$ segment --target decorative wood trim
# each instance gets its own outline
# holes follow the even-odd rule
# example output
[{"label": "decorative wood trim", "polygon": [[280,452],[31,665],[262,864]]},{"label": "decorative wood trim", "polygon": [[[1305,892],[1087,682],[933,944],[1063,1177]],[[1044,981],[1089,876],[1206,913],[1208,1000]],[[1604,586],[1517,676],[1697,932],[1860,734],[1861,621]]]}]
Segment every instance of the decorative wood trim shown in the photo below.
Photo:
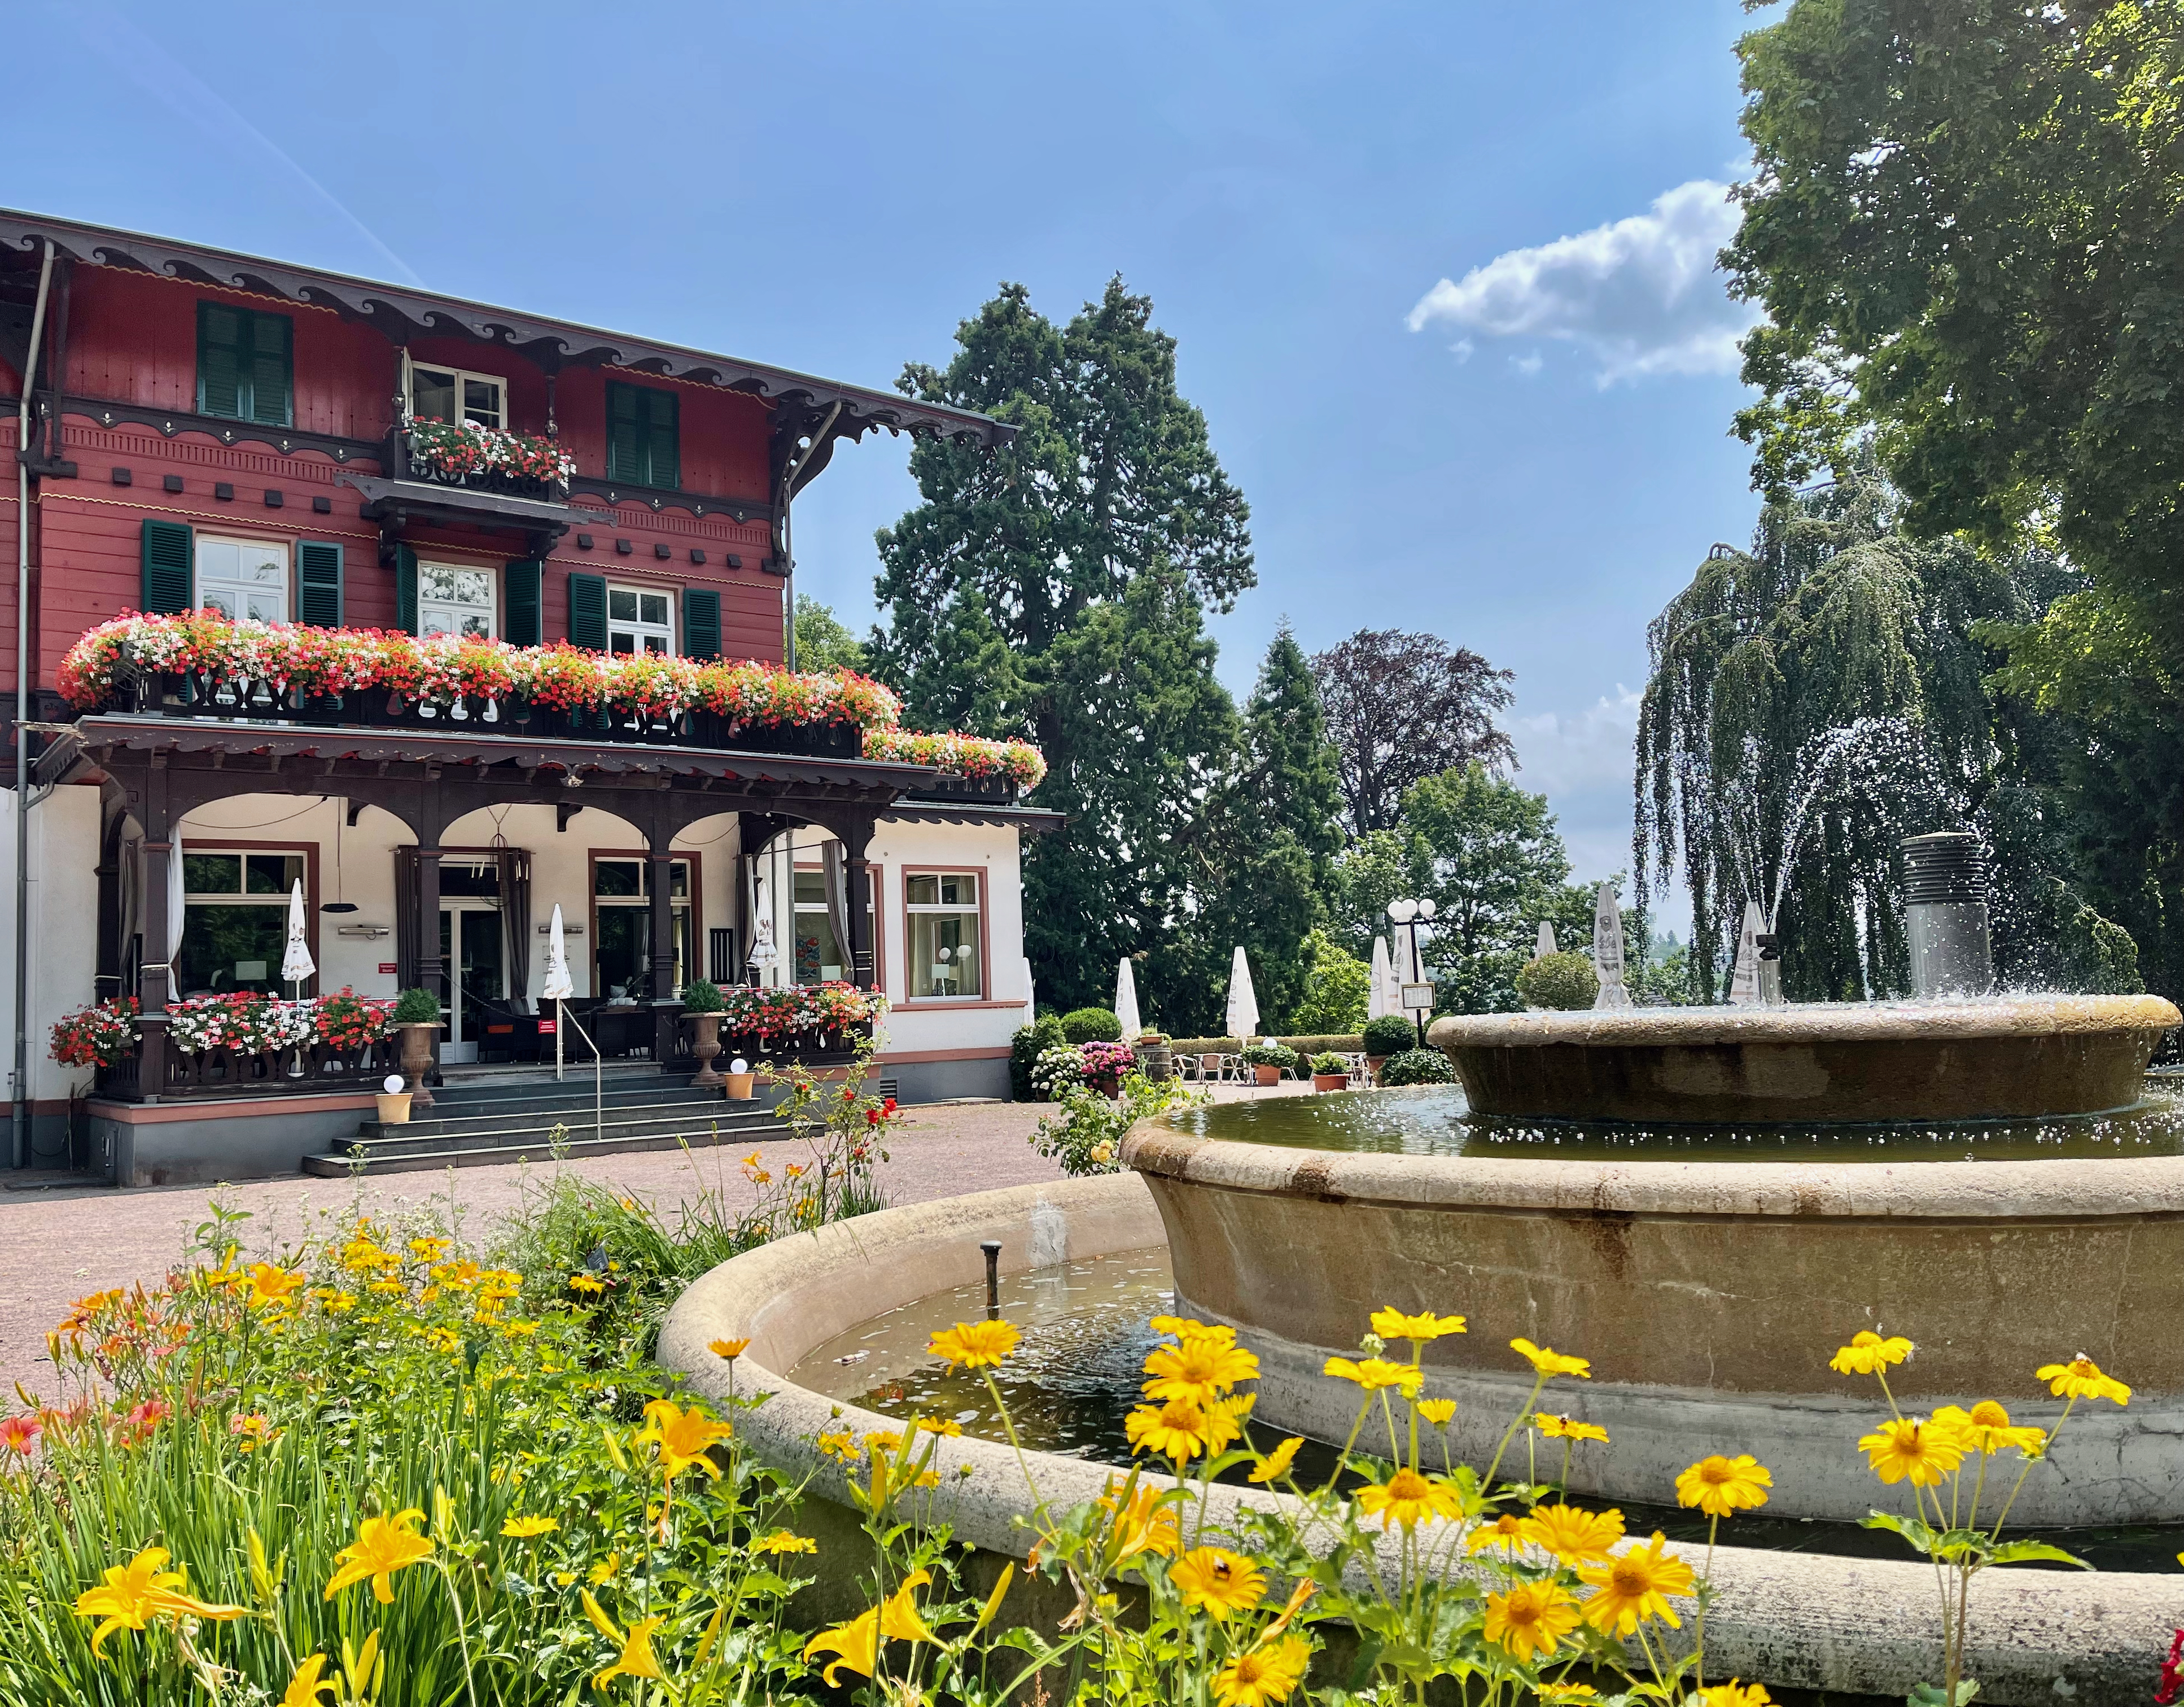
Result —
[{"label": "decorative wood trim", "polygon": [[[384,440],[359,440],[179,410],[159,410],[136,404],[70,395],[61,399],[60,415],[78,416],[105,429],[126,421],[153,427],[170,440],[183,433],[203,434],[230,448],[242,443],[264,444],[285,457],[308,449],[332,457],[338,465],[368,461],[376,469],[384,449]],[[0,406],[14,407],[12,401],[0,400]]]},{"label": "decorative wood trim", "polygon": [[592,365],[712,386],[790,405],[792,413],[841,406],[833,436],[857,437],[877,427],[964,441],[991,449],[1009,443],[1017,429],[976,413],[693,349],[637,339],[576,323],[522,315],[501,308],[144,234],[0,209],[0,247],[35,256],[47,240],[66,260],[114,266],[203,287],[236,290],[294,304],[331,310],[344,319],[370,326],[398,347],[427,336],[460,336],[554,369]]}]

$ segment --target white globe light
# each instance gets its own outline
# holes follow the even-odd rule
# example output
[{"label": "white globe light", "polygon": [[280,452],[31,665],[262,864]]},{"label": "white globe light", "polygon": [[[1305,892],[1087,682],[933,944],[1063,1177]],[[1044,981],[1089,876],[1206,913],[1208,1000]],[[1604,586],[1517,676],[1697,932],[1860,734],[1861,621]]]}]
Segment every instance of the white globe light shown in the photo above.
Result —
[{"label": "white globe light", "polygon": [[1417,913],[1418,903],[1410,900],[1398,900],[1390,902],[1387,910],[1388,917],[1396,923],[1408,923]]},{"label": "white globe light", "polygon": [[742,1057],[738,1057],[733,1059],[728,1070],[733,1074],[739,1075],[748,1073],[750,1069],[748,1062]]},{"label": "white globe light", "polygon": [[1435,902],[1430,898],[1423,898],[1418,903],[1418,918],[1429,920],[1435,917],[1436,911]]},{"label": "white globe light", "polygon": [[398,1094],[404,1088],[404,1080],[400,1074],[389,1074],[383,1081],[382,1089],[388,1095]]}]

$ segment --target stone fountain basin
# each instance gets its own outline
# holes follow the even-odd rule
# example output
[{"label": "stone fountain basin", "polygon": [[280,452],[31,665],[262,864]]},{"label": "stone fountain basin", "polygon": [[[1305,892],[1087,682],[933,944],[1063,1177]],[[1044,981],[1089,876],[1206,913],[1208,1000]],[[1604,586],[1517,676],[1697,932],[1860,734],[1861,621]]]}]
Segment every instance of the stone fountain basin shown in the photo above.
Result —
[{"label": "stone fountain basin", "polygon": [[1607,1429],[1613,1451],[1577,1453],[1571,1485],[1596,1498],[1663,1500],[1676,1473],[1707,1453],[1752,1453],[1774,1470],[1775,1513],[1855,1521],[1886,1498],[1854,1444],[1886,1407],[1872,1380],[1836,1375],[1827,1359],[1861,1327],[1908,1336],[1919,1350],[1890,1380],[1907,1412],[1997,1397],[2026,1420],[2047,1424],[2061,1410],[2032,1372],[2082,1350],[2137,1390],[2128,1409],[2081,1403],[2053,1461],[2027,1479],[2014,1520],[2038,1526],[2184,1521],[2184,1157],[2042,1162],[1795,1163],[1507,1159],[1320,1151],[1203,1138],[1159,1120],[1139,1123],[1122,1149],[1159,1204],[1183,1310],[1234,1326],[1262,1357],[1258,1415],[1282,1428],[1340,1442],[1354,1414],[1354,1395],[1320,1375],[1326,1357],[1354,1353],[1374,1308],[1462,1313],[1471,1329],[1427,1347],[1428,1390],[1461,1402],[1452,1435],[1460,1455],[1484,1460],[1530,1385],[1530,1369],[1507,1345],[1518,1335],[1592,1361],[1592,1380],[1556,1381],[1546,1403]]},{"label": "stone fountain basin", "polygon": [[2144,1072],[2160,1034],[2184,1019],[2168,1001],[2152,996],[2020,996],[1981,1001],[1536,1012],[1444,1018],[1432,1025],[1428,1040],[1451,1057],[1474,1112],[1516,1118],[1731,1124],[1879,1123],[2020,1119],[2110,1112],[2137,1102]]},{"label": "stone fountain basin", "polygon": [[[876,1314],[975,1279],[983,1270],[980,1241],[1000,1239],[1008,1273],[1158,1244],[1165,1219],[1146,1180],[1128,1174],[999,1191],[878,1213],[777,1241],[720,1265],[687,1290],[663,1326],[659,1359],[716,1399],[728,1391],[727,1365],[706,1348],[713,1339],[751,1338],[737,1366],[739,1390],[773,1395],[738,1423],[744,1448],[809,1481],[808,1495],[835,1509],[834,1533],[850,1531],[842,1469],[815,1451],[814,1436],[827,1430],[872,1431],[898,1426],[900,1420],[833,1402],[790,1382],[781,1374],[827,1341]],[[1719,1593],[1708,1618],[1711,1675],[1897,1700],[1935,1670],[1941,1637],[1928,1566],[1721,1547],[1712,1572]],[[1985,1572],[1973,1586],[1970,1670],[1982,1680],[1981,1699],[2014,1707],[2056,1702],[2059,1679],[2083,1702],[2137,1700],[2151,1693],[2175,1618],[2177,1578],[2155,1575],[1997,1571]],[[1099,1495],[1111,1473],[1106,1467],[1053,1453],[1028,1453],[1022,1464],[1005,1445],[966,1437],[940,1442],[955,1531],[989,1559],[1024,1557],[1032,1542],[1030,1478],[1056,1509]],[[1262,1491],[1217,1488],[1211,1503],[1215,1522],[1230,1520],[1243,1504],[1278,1499]],[[861,1609],[854,1585],[835,1582],[830,1618]]]}]

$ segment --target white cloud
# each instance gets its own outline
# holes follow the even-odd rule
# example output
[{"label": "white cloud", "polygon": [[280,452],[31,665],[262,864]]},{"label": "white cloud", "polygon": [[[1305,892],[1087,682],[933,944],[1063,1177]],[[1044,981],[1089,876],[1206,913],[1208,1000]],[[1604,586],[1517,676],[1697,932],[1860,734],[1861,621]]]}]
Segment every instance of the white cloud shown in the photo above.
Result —
[{"label": "white cloud", "polygon": [[1652,210],[1535,247],[1512,250],[1468,272],[1460,282],[1443,278],[1412,308],[1407,323],[1413,332],[1440,322],[1466,334],[1554,339],[1573,344],[1597,360],[1599,384],[1656,375],[1735,372],[1739,361],[1736,340],[1759,318],[1754,306],[1730,299],[1715,263],[1716,253],[1735,233],[1741,218],[1721,182],[1696,179],[1656,198]]},{"label": "white cloud", "polygon": [[1448,347],[1459,365],[1468,362],[1474,352],[1475,346],[1470,338],[1460,338]]},{"label": "white cloud", "polygon": [[1519,375],[1528,378],[1536,376],[1540,371],[1544,363],[1544,358],[1539,352],[1534,351],[1524,355],[1510,358],[1511,365]]},{"label": "white cloud", "polygon": [[1513,718],[1510,731],[1522,768],[1520,779],[1528,789],[1545,792],[1557,804],[1563,796],[1594,793],[1612,785],[1621,789],[1626,812],[1631,783],[1635,737],[1642,694],[1618,683],[1614,695],[1600,695],[1591,707],[1570,715],[1548,711]]}]

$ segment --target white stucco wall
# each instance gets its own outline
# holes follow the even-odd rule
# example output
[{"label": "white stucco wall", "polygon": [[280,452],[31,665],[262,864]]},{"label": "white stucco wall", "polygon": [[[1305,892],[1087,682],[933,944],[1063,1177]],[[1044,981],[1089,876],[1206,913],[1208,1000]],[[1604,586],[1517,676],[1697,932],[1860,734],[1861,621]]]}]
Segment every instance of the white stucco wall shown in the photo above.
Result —
[{"label": "white stucco wall", "polygon": [[[899,1063],[987,1059],[1003,1054],[1026,1009],[1018,835],[1012,828],[882,820],[866,856],[879,875],[879,971],[892,1006],[884,1055]],[[302,845],[316,851],[314,902],[321,991],[348,986],[379,999],[396,994],[395,958],[393,851],[414,840],[403,821],[369,806],[350,828],[343,801],[270,794],[241,795],[192,809],[178,828],[183,849],[216,841],[278,848]],[[59,789],[31,817],[31,1094],[40,1101],[64,1099],[90,1077],[47,1057],[47,1031],[54,1020],[95,999],[100,795],[95,786]],[[521,806],[471,813],[450,823],[442,839],[444,849],[488,849],[497,834],[533,857],[529,990],[543,979],[548,918],[558,901],[571,927],[569,960],[577,994],[590,994],[592,955],[589,856],[594,850],[641,853],[644,838],[632,823],[592,806],[557,831],[552,806]],[[905,1000],[905,867],[978,871],[983,877],[983,926],[988,943],[987,990],[978,1001],[915,1004]],[[733,923],[738,840],[737,817],[727,812],[691,826],[673,845],[698,859],[697,971],[706,971],[706,929]],[[0,940],[13,946],[13,795],[0,789]],[[791,885],[773,883],[777,941],[790,940]],[[809,827],[795,832],[795,859],[816,862],[826,834]],[[12,979],[0,977],[0,1038],[12,1038]],[[355,913],[327,915],[315,908],[335,899],[355,903]],[[378,937],[340,934],[342,926],[384,928]],[[783,843],[778,871],[785,878],[788,851]]]}]

